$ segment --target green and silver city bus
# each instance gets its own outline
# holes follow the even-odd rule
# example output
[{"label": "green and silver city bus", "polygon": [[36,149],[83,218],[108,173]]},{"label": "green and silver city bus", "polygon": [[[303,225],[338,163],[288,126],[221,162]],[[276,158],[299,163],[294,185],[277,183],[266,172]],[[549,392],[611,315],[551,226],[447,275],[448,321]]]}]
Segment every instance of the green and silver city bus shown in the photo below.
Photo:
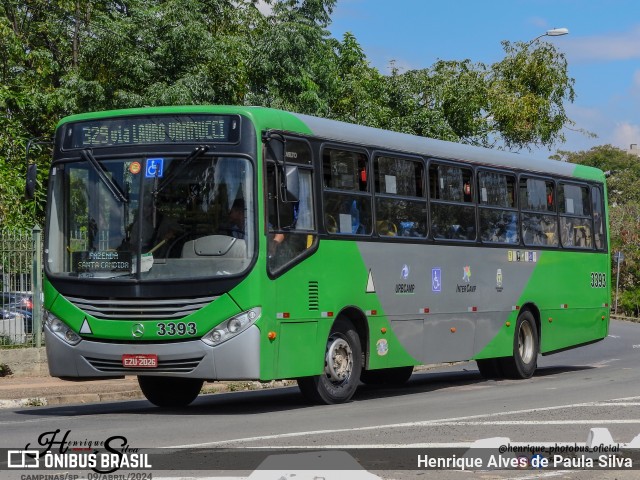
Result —
[{"label": "green and silver city bus", "polygon": [[474,359],[484,377],[528,378],[535,372],[537,357],[601,340],[608,335],[610,284],[605,178],[598,169],[434,140],[265,108],[222,106],[188,106],[134,109],[83,114],[64,118],[57,127],[49,184],[45,241],[45,335],[50,374],[64,379],[95,379],[136,375],[145,397],[158,406],[184,406],[196,399],[204,381],[296,379],[303,394],[312,401],[331,404],[350,400],[359,383],[403,383],[416,365]]}]

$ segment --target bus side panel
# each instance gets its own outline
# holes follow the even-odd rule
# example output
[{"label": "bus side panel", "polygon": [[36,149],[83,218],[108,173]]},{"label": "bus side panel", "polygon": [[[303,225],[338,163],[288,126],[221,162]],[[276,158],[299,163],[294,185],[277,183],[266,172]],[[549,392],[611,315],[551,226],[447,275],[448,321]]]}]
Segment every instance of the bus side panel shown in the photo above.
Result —
[{"label": "bus side panel", "polygon": [[[375,285],[375,291],[404,349],[422,364],[470,359],[475,355],[500,356],[511,355],[513,347],[513,329],[505,326],[514,316],[516,301],[522,294],[536,265],[539,252],[498,248],[479,248],[474,245],[449,246],[441,245],[361,242],[359,248]],[[396,367],[402,364],[389,364]]]},{"label": "bus side panel", "polygon": [[283,378],[307,376],[317,374],[324,368],[323,355],[309,355],[309,345],[315,345],[317,341],[318,322],[314,321],[298,322],[286,322],[282,321],[279,326],[279,351],[277,372],[276,376]]},{"label": "bus side panel", "polygon": [[535,270],[519,298],[513,303],[518,310],[513,311],[500,331],[473,359],[490,358],[513,355],[513,328],[516,324],[520,308],[528,307],[539,311],[540,329],[540,346],[541,354],[580,345],[607,337],[608,327],[610,294],[609,289],[605,284],[591,286],[592,274],[607,273],[607,254],[550,250],[537,252],[537,260]]},{"label": "bus side panel", "polygon": [[529,300],[535,301],[540,310],[541,330],[541,353],[549,352],[597,340],[606,337],[608,329],[610,294],[607,282],[598,281],[601,277],[607,279],[608,255],[603,253],[557,252],[546,252],[524,293],[521,302]]},{"label": "bus side panel", "polygon": [[376,294],[375,289],[367,291],[368,273],[358,249],[357,243],[352,241],[324,240],[320,244],[317,252],[276,279],[275,312],[279,316],[276,342],[278,351],[276,374],[277,378],[290,378],[300,376],[321,374],[324,368],[324,356],[327,340],[332,326],[338,316],[347,308],[355,315],[366,319],[366,331],[359,332],[365,341],[361,347],[369,351],[368,368],[382,368],[392,365],[415,365],[420,362],[409,355],[395,335]]}]

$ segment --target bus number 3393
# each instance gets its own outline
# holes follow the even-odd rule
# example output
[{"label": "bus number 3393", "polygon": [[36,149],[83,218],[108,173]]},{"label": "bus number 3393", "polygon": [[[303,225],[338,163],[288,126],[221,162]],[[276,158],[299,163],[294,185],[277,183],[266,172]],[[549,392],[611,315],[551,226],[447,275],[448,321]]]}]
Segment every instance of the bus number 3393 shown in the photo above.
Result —
[{"label": "bus number 3393", "polygon": [[163,336],[167,335],[171,336],[178,335],[194,335],[197,333],[196,322],[191,322],[187,323],[181,322],[173,323],[175,322],[169,322],[165,323],[157,323],[157,329],[158,327],[157,334],[159,336]]},{"label": "bus number 3393", "polygon": [[601,272],[592,272],[590,273],[591,279],[591,288],[606,288],[606,274]]}]

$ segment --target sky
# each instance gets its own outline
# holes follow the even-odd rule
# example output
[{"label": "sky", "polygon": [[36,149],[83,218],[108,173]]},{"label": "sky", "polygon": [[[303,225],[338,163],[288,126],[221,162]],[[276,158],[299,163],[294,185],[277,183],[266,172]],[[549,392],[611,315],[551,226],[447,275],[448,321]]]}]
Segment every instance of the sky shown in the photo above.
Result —
[{"label": "sky", "polygon": [[[503,59],[502,40],[527,42],[553,28],[567,28],[570,34],[557,37],[545,36],[537,41],[550,41],[566,56],[570,76],[575,79],[576,101],[565,105],[569,118],[575,122],[571,130],[565,129],[566,142],[549,149],[533,150],[533,157],[546,158],[557,150],[582,151],[597,145],[609,144],[627,150],[631,144],[640,144],[640,0],[338,0],[329,30],[334,38],[342,39],[344,32],[351,32],[362,47],[371,65],[386,75],[390,72],[389,64],[392,60],[402,71],[429,67],[437,60],[469,60],[489,64]],[[597,134],[595,139],[577,131],[584,130]]]}]

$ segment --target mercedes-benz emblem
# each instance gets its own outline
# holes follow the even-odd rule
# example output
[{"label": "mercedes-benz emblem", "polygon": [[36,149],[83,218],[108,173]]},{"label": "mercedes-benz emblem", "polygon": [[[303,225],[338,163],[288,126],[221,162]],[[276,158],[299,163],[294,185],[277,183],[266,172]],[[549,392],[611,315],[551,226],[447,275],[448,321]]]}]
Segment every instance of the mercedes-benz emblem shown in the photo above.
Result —
[{"label": "mercedes-benz emblem", "polygon": [[142,337],[144,333],[144,325],[139,323],[138,324],[134,324],[131,331],[133,336],[137,338]]}]

